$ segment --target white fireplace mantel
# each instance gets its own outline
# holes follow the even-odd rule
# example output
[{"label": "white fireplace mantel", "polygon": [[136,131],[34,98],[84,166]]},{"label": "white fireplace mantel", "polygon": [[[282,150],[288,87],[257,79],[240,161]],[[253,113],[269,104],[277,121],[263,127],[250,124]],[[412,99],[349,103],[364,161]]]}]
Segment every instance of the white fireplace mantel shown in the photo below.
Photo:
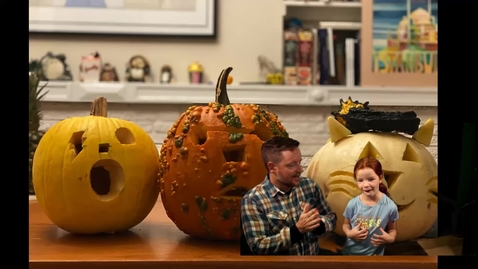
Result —
[{"label": "white fireplace mantel", "polygon": [[[411,88],[389,87],[354,87],[350,88],[338,86],[295,86],[273,85],[228,85],[228,94],[232,103],[250,103],[270,105],[315,106],[327,106],[339,104],[340,99],[346,99],[350,96],[354,100],[358,100],[362,102],[368,101],[376,106],[426,106],[433,107],[437,106],[437,88]],[[108,102],[113,103],[173,104],[202,104],[214,101],[214,85],[168,84],[142,83],[89,83],[67,82],[41,82],[40,86],[46,85],[47,93],[43,100],[49,102],[90,102],[100,96],[107,98]]]}]

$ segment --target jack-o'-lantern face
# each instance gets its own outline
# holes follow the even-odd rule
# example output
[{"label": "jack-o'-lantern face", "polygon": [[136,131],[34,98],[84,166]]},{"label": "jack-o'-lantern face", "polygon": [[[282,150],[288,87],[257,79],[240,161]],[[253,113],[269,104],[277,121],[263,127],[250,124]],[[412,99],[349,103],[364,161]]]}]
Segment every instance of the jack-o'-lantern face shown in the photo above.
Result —
[{"label": "jack-o'-lantern face", "polygon": [[73,233],[91,233],[112,232],[126,230],[138,224],[149,214],[157,199],[159,192],[157,184],[157,175],[159,171],[157,160],[159,156],[156,146],[147,133],[134,123],[118,119],[95,116],[64,119],[49,129],[43,137],[35,153],[33,164],[33,181],[38,201],[44,209],[47,216],[59,227]]},{"label": "jack-o'-lantern face", "polygon": [[[275,115],[254,104],[232,104],[217,101],[206,106],[192,106],[182,115],[169,131],[160,153],[161,166],[160,171],[161,198],[168,217],[174,222],[179,229],[185,233],[197,237],[228,240],[240,239],[240,201],[245,193],[264,180],[267,172],[261,157],[261,147],[264,141],[274,136],[287,136],[287,133]],[[226,69],[221,75],[220,80],[223,86],[221,93],[225,95],[227,75]]]},{"label": "jack-o'-lantern face", "polygon": [[[264,141],[276,134],[285,135],[285,131],[275,115],[266,111],[255,105],[243,105],[235,104],[224,106],[212,102],[209,106],[201,107],[190,107],[173,126],[164,142],[161,152],[162,165],[164,169],[161,181],[161,196],[168,215],[184,233],[201,237],[211,237],[221,239],[227,239],[238,238],[239,224],[240,201],[245,193],[263,180],[267,173],[261,158],[261,147]],[[254,118],[262,119],[262,123]]]},{"label": "jack-o'-lantern face", "polygon": [[[397,241],[403,241],[419,237],[431,228],[437,217],[437,199],[430,191],[437,191],[437,164],[434,158],[418,140],[430,142],[433,131],[433,122],[428,122],[416,133],[430,134],[428,138],[413,139],[400,134],[390,133],[375,133],[369,132],[350,135],[335,142],[329,142],[322,147],[312,159],[306,172],[307,176],[316,181],[324,192],[326,198],[332,208],[337,214],[338,220],[335,232],[342,235],[343,212],[349,200],[361,193],[354,178],[353,171],[356,162],[363,157],[375,157],[381,162],[384,174],[383,184],[387,186],[391,197],[398,207],[399,215]],[[423,128],[431,128],[431,130],[423,130]]]}]

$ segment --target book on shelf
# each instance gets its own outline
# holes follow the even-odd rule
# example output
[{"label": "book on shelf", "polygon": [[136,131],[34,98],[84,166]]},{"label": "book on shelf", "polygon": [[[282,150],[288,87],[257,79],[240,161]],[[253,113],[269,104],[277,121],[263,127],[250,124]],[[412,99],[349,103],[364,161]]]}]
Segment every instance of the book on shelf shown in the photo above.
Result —
[{"label": "book on shelf", "polygon": [[284,83],[287,85],[340,85],[350,87],[358,86],[360,82],[360,23],[340,22],[321,22],[318,27],[314,27],[292,28],[284,30]]}]

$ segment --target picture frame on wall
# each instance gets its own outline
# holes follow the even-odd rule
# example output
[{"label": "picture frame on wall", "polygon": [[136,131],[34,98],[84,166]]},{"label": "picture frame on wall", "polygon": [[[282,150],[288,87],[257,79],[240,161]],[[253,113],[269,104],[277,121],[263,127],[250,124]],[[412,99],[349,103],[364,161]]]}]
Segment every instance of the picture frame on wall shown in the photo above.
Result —
[{"label": "picture frame on wall", "polygon": [[427,87],[437,87],[438,73],[438,22],[437,13],[438,5],[437,0],[371,0],[362,2],[361,62],[361,86]]},{"label": "picture frame on wall", "polygon": [[216,26],[217,0],[29,0],[29,33],[50,33],[81,34],[126,35],[171,36],[194,37],[216,37]]}]

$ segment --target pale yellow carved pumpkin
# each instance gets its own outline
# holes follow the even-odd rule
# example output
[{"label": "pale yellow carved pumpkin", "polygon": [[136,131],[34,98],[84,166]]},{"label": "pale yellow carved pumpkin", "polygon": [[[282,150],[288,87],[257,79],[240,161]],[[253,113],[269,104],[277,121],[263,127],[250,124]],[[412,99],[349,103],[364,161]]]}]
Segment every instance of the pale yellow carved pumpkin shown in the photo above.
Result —
[{"label": "pale yellow carved pumpkin", "polygon": [[428,231],[433,225],[437,217],[437,201],[435,196],[431,194],[430,190],[437,190],[437,163],[433,157],[426,148],[431,142],[434,126],[433,120],[428,120],[415,134],[412,139],[403,135],[394,133],[377,133],[369,132],[352,134],[332,117],[329,117],[329,130],[331,134],[331,138],[313,157],[306,172],[306,176],[316,181],[324,192],[327,200],[332,208],[337,214],[338,219],[335,233],[344,236],[342,228],[344,210],[349,200],[360,193],[353,175],[353,169],[356,162],[360,159],[367,156],[377,158],[382,164],[385,178],[383,182],[389,189],[389,193],[399,209],[398,233],[396,241],[403,241],[419,237]]},{"label": "pale yellow carved pumpkin", "polygon": [[157,179],[159,168],[158,162],[159,154],[154,142],[146,132],[137,125],[125,120],[106,117],[106,99],[100,98],[95,102],[91,112],[92,116],[68,118],[57,123],[46,132],[38,146],[33,159],[33,183],[38,202],[49,219],[60,228],[72,233],[84,234],[107,233],[126,230],[138,224],[147,216],[154,206],[159,194]]}]

